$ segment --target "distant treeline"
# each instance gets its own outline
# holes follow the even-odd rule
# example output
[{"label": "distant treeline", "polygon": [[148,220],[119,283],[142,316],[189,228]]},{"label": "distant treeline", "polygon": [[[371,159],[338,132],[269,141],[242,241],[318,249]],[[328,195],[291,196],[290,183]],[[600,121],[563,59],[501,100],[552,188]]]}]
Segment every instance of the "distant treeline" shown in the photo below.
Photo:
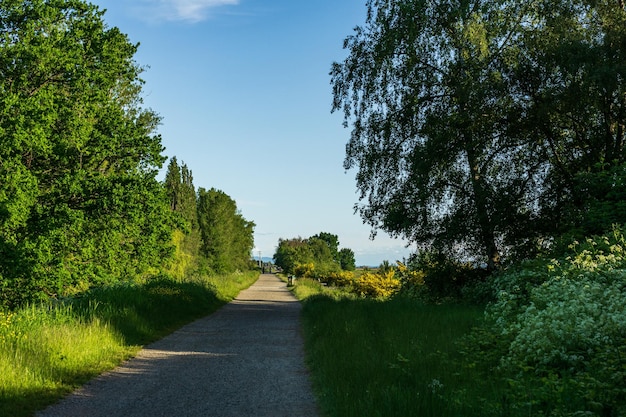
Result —
[{"label": "distant treeline", "polygon": [[282,268],[285,273],[318,278],[323,278],[333,273],[355,270],[355,261],[354,252],[348,248],[339,248],[339,240],[337,235],[326,232],[322,232],[306,239],[301,238],[279,239],[276,251],[273,257],[276,265]]},{"label": "distant treeline", "polygon": [[179,167],[177,158],[173,157],[169,163],[164,183],[171,210],[176,214],[177,226],[174,236],[176,255],[171,259],[169,271],[172,275],[183,277],[190,273],[192,268],[198,267],[198,256],[202,267],[210,273],[227,273],[250,268],[250,254],[254,246],[253,236],[255,224],[245,219],[238,210],[235,201],[222,191],[212,188],[208,191],[201,187],[196,192],[193,182],[192,173],[184,163]]},{"label": "distant treeline", "polygon": [[253,224],[242,218],[231,199],[221,191],[200,189],[195,193],[189,169],[178,171],[176,159],[171,160],[165,185],[155,178],[165,159],[161,138],[155,131],[161,119],[154,111],[142,108],[142,67],[133,60],[138,48],[118,28],[106,26],[102,10],[81,0],[55,1],[34,0],[28,2],[0,1],[0,307],[14,307],[28,301],[69,296],[93,287],[148,277],[166,271],[184,274],[198,253],[206,258],[206,266],[213,270],[226,271],[244,267],[252,246]]}]

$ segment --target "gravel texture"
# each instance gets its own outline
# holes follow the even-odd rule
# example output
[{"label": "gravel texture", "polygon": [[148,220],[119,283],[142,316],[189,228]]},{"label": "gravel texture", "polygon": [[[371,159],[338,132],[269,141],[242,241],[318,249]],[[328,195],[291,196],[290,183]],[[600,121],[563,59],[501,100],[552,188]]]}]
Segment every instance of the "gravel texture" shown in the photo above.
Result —
[{"label": "gravel texture", "polygon": [[96,378],[57,404],[36,415],[42,417],[105,416],[109,417],[158,416],[318,416],[318,411],[305,365],[299,318],[301,305],[276,276],[264,273],[253,286],[241,292],[237,298],[214,314],[189,324],[170,335],[146,347],[134,358],[115,369]]}]

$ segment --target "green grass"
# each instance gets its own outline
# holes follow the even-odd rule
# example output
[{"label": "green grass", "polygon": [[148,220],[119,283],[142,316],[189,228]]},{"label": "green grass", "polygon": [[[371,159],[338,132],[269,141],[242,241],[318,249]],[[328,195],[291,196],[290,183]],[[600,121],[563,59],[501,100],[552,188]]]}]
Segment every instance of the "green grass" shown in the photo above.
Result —
[{"label": "green grass", "polygon": [[294,291],[297,295],[305,293],[302,317],[308,366],[311,372],[315,391],[325,416],[438,416],[479,416],[500,415],[501,411],[499,387],[464,354],[463,338],[483,320],[483,309],[479,307],[453,304],[443,305],[424,304],[410,299],[394,299],[384,302],[342,296],[336,292],[329,295],[327,289],[321,287],[315,296],[315,284],[299,281]]},{"label": "green grass", "polygon": [[160,338],[188,322],[211,313],[236,296],[238,292],[252,284],[259,277],[257,272],[218,277],[204,278],[176,282],[166,278],[154,279],[140,285],[123,285],[93,290],[81,297],[63,302],[29,306],[14,312],[0,312],[0,416],[28,416],[54,402],[95,376],[113,367],[137,353],[141,346]]},{"label": "green grass", "polygon": [[295,285],[292,287],[292,291],[299,300],[304,300],[312,296],[318,295],[322,294],[330,298],[336,299],[339,298],[347,298],[354,299],[355,295],[341,289],[340,288],[328,287],[315,280],[304,278],[296,279]]}]

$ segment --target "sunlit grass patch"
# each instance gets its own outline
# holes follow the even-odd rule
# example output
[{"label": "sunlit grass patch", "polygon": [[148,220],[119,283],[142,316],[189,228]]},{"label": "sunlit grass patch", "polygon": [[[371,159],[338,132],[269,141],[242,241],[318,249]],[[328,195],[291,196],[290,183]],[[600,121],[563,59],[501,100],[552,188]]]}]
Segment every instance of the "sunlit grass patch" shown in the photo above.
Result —
[{"label": "sunlit grass patch", "polygon": [[296,280],[295,284],[292,289],[295,296],[300,300],[305,300],[312,296],[323,295],[332,299],[345,298],[352,299],[356,298],[356,296],[340,288],[332,287],[327,286],[314,279],[305,278],[301,278]]},{"label": "sunlit grass patch", "polygon": [[0,416],[29,416],[106,370],[110,369],[137,353],[141,346],[157,339],[193,320],[213,312],[257,279],[259,273],[240,273],[221,277],[196,277],[193,281],[183,282],[160,278],[134,285],[129,284],[97,289],[75,299],[28,306],[13,312],[0,312]]},{"label": "sunlit grass patch", "polygon": [[[70,391],[93,376],[113,367],[136,352],[139,346],[128,346],[123,344],[121,335],[104,322],[95,317],[87,321],[76,315],[71,305],[49,306],[31,306],[14,313],[4,313],[0,318],[5,318],[0,344],[0,415],[28,415],[47,404],[55,398]],[[7,316],[11,320],[7,327]]]}]

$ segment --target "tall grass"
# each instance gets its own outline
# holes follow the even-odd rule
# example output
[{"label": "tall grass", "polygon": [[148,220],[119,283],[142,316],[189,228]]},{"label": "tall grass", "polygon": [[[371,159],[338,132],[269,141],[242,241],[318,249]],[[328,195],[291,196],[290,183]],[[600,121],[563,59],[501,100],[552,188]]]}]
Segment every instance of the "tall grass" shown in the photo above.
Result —
[{"label": "tall grass", "polygon": [[207,278],[198,277],[188,281],[174,281],[167,278],[153,279],[142,284],[122,285],[94,290],[80,297],[62,302],[32,305],[13,312],[0,312],[0,416],[30,416],[100,373],[111,368],[137,353],[141,346],[156,340],[188,322],[213,312],[257,279],[258,272]]},{"label": "tall grass", "polygon": [[305,300],[310,297],[322,294],[330,298],[336,299],[341,298],[346,298],[353,299],[357,297],[353,294],[340,288],[334,287],[328,287],[316,280],[307,278],[301,278],[296,280],[296,284],[291,289],[295,296],[300,300]]},{"label": "tall grass", "polygon": [[464,356],[459,342],[483,317],[482,308],[459,305],[424,305],[413,300],[396,299],[385,302],[360,299],[342,299],[320,295],[310,297],[304,302],[303,315],[307,360],[322,409],[326,416],[490,416],[489,402],[497,401],[498,391]]}]

